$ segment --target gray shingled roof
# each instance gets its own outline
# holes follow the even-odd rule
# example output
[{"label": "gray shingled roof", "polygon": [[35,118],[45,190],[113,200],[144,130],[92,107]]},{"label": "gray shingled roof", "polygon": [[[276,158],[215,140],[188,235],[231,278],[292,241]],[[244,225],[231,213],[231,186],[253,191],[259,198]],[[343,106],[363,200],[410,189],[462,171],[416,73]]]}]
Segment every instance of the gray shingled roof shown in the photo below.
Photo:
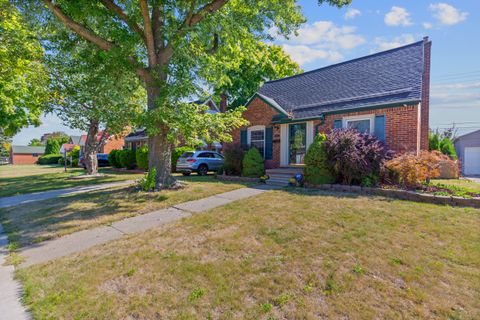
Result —
[{"label": "gray shingled roof", "polygon": [[34,153],[39,154],[43,154],[45,151],[45,146],[17,146],[13,145],[12,148],[12,152],[15,154],[32,154]]},{"label": "gray shingled roof", "polygon": [[324,113],[381,105],[417,101],[421,101],[422,87],[422,79],[424,67],[424,40],[409,45],[326,67],[283,79],[266,82],[260,89],[258,93],[260,97],[274,106],[279,106],[288,113],[292,113],[294,118],[307,118],[320,116]]}]

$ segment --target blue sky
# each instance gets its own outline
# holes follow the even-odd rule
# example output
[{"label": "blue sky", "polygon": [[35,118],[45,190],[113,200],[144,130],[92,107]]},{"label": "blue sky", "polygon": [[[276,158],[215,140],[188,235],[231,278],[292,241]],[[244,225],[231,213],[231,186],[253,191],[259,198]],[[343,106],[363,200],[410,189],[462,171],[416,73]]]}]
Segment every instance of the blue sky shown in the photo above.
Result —
[{"label": "blue sky", "polygon": [[[431,128],[447,129],[455,122],[459,134],[480,129],[480,43],[479,39],[480,21],[480,1],[474,0],[441,1],[407,0],[354,0],[349,7],[339,9],[325,5],[317,6],[317,0],[300,0],[299,2],[308,21],[301,29],[298,36],[288,40],[280,39],[276,41],[307,71],[420,40],[425,36],[429,36],[433,43],[432,52],[430,121]],[[60,130],[70,134],[79,134],[79,130],[73,130],[61,125],[59,119],[51,115],[43,117],[43,125],[37,128],[26,128],[13,139],[14,144],[26,144],[33,138],[39,138],[43,133]]]}]

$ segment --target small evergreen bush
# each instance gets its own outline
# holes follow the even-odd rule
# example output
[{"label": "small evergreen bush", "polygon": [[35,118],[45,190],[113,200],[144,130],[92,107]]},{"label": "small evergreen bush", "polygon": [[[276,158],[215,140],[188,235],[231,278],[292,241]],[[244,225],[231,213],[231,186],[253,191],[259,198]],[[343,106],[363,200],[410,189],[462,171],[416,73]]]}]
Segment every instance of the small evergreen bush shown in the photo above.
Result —
[{"label": "small evergreen bush", "polygon": [[124,149],[126,150],[121,150],[119,154],[119,161],[122,167],[125,168],[130,169],[134,169],[136,164],[136,155],[135,151],[128,149]]},{"label": "small evergreen bush", "polygon": [[440,137],[438,133],[429,132],[429,137],[428,135],[429,141],[429,151],[436,151],[440,150]]},{"label": "small evergreen bush", "polygon": [[246,153],[243,159],[243,163],[242,176],[254,178],[258,178],[264,175],[265,171],[264,164],[264,160],[261,155],[257,148],[250,148]]},{"label": "small evergreen bush", "polygon": [[149,165],[148,158],[148,147],[146,146],[142,146],[136,150],[136,163],[138,167],[142,169],[147,170]]},{"label": "small evergreen bush", "polygon": [[113,150],[109,153],[108,158],[108,160],[111,165],[116,168],[120,168],[122,167],[119,157],[122,150]]},{"label": "small evergreen bush", "polygon": [[239,176],[242,172],[243,164],[242,164],[245,152],[242,147],[238,144],[231,144],[226,146],[223,154],[224,156],[224,173],[227,175]]},{"label": "small evergreen bush", "polygon": [[326,139],[326,134],[320,134],[315,137],[313,143],[309,147],[306,154],[305,159],[305,166],[304,173],[306,181],[313,184],[329,184],[335,182],[335,178],[327,164],[327,160],[323,144]]},{"label": "small evergreen bush", "polygon": [[62,154],[47,154],[49,155],[45,155],[38,158],[37,163],[37,164],[41,165],[54,164],[58,164],[60,159],[64,158]]}]

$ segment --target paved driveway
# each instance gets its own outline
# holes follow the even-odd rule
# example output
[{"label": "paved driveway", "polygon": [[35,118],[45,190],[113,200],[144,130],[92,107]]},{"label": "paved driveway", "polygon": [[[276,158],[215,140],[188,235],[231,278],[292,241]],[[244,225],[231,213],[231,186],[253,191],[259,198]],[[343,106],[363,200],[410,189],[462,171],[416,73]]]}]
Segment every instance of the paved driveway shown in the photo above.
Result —
[{"label": "paved driveway", "polygon": [[474,176],[476,177],[471,176],[473,177],[466,177],[466,178],[475,182],[479,184],[480,184],[480,176]]}]

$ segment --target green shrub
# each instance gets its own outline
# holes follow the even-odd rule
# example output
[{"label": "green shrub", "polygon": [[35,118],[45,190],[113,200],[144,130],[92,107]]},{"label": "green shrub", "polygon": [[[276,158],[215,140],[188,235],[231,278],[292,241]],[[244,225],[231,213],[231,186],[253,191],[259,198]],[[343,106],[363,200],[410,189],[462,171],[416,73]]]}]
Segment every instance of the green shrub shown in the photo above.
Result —
[{"label": "green shrub", "polygon": [[147,192],[155,189],[156,178],[157,172],[155,168],[153,168],[153,169],[146,173],[144,177],[141,179],[139,183],[142,190]]},{"label": "green shrub", "polygon": [[252,148],[248,150],[243,159],[243,163],[242,176],[256,178],[258,178],[265,174],[264,161],[261,155],[257,148]]},{"label": "green shrub", "polygon": [[58,140],[56,139],[48,139],[46,143],[45,151],[45,155],[58,154],[59,154],[60,150],[60,144]]},{"label": "green shrub", "polygon": [[135,151],[128,149],[124,149],[126,150],[121,150],[119,153],[119,159],[120,165],[124,168],[130,169],[134,169],[136,165],[136,155]]},{"label": "green shrub", "polygon": [[136,150],[136,162],[138,167],[142,169],[147,170],[149,165],[148,158],[148,147],[146,146],[142,146]]},{"label": "green shrub", "polygon": [[72,158],[72,161],[77,160],[77,164],[79,159],[80,153],[80,146],[75,146],[67,155]]},{"label": "green shrub", "polygon": [[327,184],[334,183],[336,179],[330,170],[326,162],[327,158],[326,157],[325,150],[323,144],[326,139],[326,135],[322,134],[318,134],[315,138],[313,142],[309,147],[306,154],[305,159],[305,170],[304,168],[305,181],[314,184]]},{"label": "green shrub", "polygon": [[238,144],[231,144],[227,145],[224,151],[224,173],[227,175],[235,175],[239,176],[241,174],[243,166],[243,160],[245,152],[242,147]]},{"label": "green shrub", "polygon": [[109,154],[108,156],[108,160],[111,165],[116,168],[120,168],[122,167],[119,160],[119,157],[121,150],[112,150]]},{"label": "green shrub", "polygon": [[446,137],[440,141],[440,151],[444,154],[450,156],[451,158],[456,160],[458,158],[452,140]]},{"label": "green shrub", "polygon": [[439,133],[436,133],[430,132],[428,137],[429,139],[429,151],[440,151],[440,137]]},{"label": "green shrub", "polygon": [[171,163],[172,168],[172,172],[176,172],[176,165],[177,161],[183,153],[193,151],[195,151],[195,149],[187,146],[182,146],[184,147],[179,147],[172,150]]},{"label": "green shrub", "polygon": [[59,160],[63,158],[63,155],[59,154],[47,154],[49,155],[45,155],[38,158],[37,164],[41,165],[54,164],[58,164]]}]

